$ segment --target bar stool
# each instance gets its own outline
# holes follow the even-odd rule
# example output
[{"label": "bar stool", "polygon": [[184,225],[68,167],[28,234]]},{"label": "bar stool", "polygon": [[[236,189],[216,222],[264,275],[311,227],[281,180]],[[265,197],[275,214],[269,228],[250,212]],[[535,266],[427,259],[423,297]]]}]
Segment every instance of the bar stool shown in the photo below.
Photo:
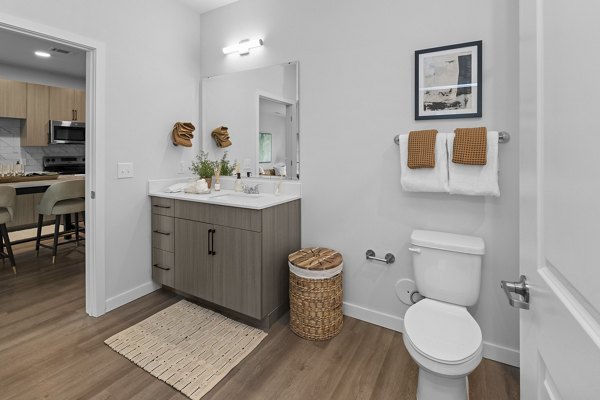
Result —
[{"label": "bar stool", "polygon": [[[45,192],[37,208],[39,214],[38,219],[36,246],[36,252],[39,256],[39,247],[45,247],[53,250],[53,256],[52,263],[55,263],[57,252],[59,236],[69,235],[75,232],[75,240],[64,241],[59,245],[75,242],[78,247],[80,238],[79,221],[79,213],[85,211],[85,180],[71,180],[52,184]],[[55,216],[55,226],[53,242],[52,246],[45,245],[40,243],[43,223],[44,215]],[[68,216],[74,214],[75,229],[68,229],[66,222],[64,231],[59,233],[61,218],[63,216]]]},{"label": "bar stool", "polygon": [[[13,217],[16,195],[16,191],[14,187],[6,186],[1,186],[0,189],[0,257],[4,263],[5,258],[9,259],[14,273],[16,274],[16,265],[6,225],[6,223],[12,221]],[[6,254],[4,251],[4,247],[6,247]]]}]

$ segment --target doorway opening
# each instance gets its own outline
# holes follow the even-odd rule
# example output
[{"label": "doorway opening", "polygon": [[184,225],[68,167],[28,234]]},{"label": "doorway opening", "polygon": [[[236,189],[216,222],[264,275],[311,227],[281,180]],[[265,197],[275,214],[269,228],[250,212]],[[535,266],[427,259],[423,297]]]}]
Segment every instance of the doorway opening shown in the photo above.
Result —
[{"label": "doorway opening", "polygon": [[[4,283],[0,288],[0,296],[18,293],[25,286],[41,282],[54,271],[61,271],[61,266],[84,275],[85,307],[87,314],[97,317],[105,313],[104,212],[103,152],[104,148],[103,130],[104,102],[104,45],[91,39],[43,25],[0,14],[0,33],[3,37],[3,53],[0,57],[0,79],[25,88],[25,95],[32,94],[26,106],[33,113],[22,115],[11,115],[0,117],[0,145],[4,149],[0,155],[0,163],[9,166],[9,175],[26,177],[22,182],[4,184],[16,186],[17,196],[15,211],[17,220],[11,225],[10,241],[17,242],[15,254],[16,274],[5,267],[0,274]],[[35,256],[36,240],[30,240],[32,231],[37,236],[38,205],[50,183],[72,179],[78,180],[85,179],[85,223],[85,245],[78,247],[72,242],[58,248],[55,265],[52,261],[53,250],[39,248],[39,256]],[[50,117],[43,112],[58,114],[57,108],[68,108],[71,112],[56,118],[85,124],[85,144],[73,144],[48,145]],[[86,169],[83,175],[72,174],[55,177],[48,174],[51,163],[55,169],[61,163],[72,172],[84,172],[73,168],[75,163]],[[37,45],[51,62],[41,65],[29,47]],[[35,123],[39,124],[35,134],[28,135]],[[40,178],[27,176],[35,173],[40,174]],[[49,104],[51,99],[56,107],[52,109]],[[65,224],[64,219],[61,225],[72,225],[74,221]]]},{"label": "doorway opening", "polygon": [[258,167],[259,175],[272,175],[284,177],[288,179],[299,179],[300,174],[299,155],[299,135],[296,127],[297,111],[296,102],[272,94],[258,93]]}]

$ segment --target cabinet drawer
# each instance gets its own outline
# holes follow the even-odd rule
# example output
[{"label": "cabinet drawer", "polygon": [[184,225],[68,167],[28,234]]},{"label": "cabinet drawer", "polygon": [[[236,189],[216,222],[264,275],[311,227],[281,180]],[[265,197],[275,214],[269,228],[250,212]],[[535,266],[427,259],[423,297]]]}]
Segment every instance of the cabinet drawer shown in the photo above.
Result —
[{"label": "cabinet drawer", "polygon": [[243,208],[234,207],[200,203],[187,201],[175,201],[175,217],[190,220],[223,226],[259,232],[262,230],[262,211]]},{"label": "cabinet drawer", "polygon": [[152,214],[152,247],[170,252],[174,252],[174,218],[160,215]]},{"label": "cabinet drawer", "polygon": [[156,282],[170,287],[174,287],[174,253],[154,248],[152,250],[152,279]]},{"label": "cabinet drawer", "polygon": [[152,209],[152,213],[155,214],[167,216],[174,216],[174,200],[165,198],[155,197],[151,198]]}]

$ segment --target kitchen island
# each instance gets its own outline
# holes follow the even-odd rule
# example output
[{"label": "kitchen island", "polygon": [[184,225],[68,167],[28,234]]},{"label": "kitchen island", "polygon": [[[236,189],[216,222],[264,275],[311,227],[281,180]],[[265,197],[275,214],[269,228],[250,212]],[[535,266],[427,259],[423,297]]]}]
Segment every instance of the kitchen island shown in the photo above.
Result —
[{"label": "kitchen island", "polygon": [[[2,183],[0,186],[11,186],[15,188],[17,195],[15,205],[13,220],[6,224],[9,232],[18,231],[37,227],[37,222],[38,216],[37,207],[44,193],[50,185],[67,180],[85,180],[85,175],[59,175],[57,179],[45,180],[33,180],[21,182]],[[12,244],[35,240],[35,236],[18,240]],[[49,216],[44,218],[44,224],[51,224],[55,220]],[[69,226],[71,221],[65,221]]]}]

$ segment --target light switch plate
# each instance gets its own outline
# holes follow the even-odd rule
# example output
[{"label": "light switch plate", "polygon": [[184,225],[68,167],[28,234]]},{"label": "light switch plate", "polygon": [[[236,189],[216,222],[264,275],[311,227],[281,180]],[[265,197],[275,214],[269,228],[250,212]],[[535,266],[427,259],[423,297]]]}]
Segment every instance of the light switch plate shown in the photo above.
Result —
[{"label": "light switch plate", "polygon": [[117,175],[118,179],[131,178],[134,176],[133,169],[133,163],[131,162],[119,162],[118,165],[118,173]]}]

